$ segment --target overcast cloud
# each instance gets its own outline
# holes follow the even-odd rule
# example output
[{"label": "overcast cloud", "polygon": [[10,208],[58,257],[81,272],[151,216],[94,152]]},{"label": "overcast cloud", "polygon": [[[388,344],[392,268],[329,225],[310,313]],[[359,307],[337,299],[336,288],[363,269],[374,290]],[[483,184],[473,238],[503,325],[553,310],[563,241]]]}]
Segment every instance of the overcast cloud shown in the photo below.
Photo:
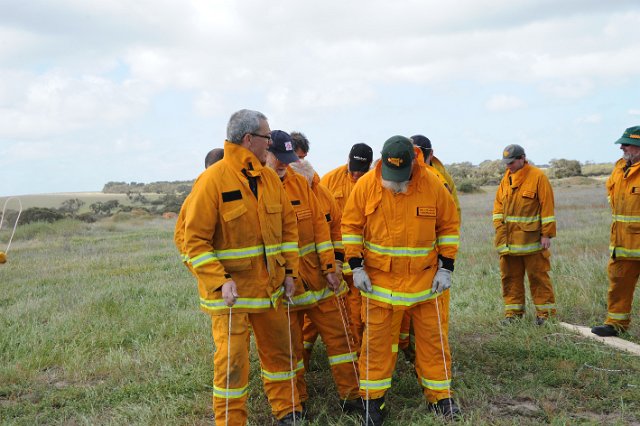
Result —
[{"label": "overcast cloud", "polygon": [[531,159],[540,164],[556,157],[605,163],[619,158],[619,150],[613,144],[626,127],[640,124],[640,38],[633,34],[640,21],[640,4],[636,1],[567,0],[477,1],[337,1],[311,2],[109,0],[0,1],[0,195],[100,190],[107,181],[189,180],[200,174],[206,151],[223,145],[227,117],[240,108],[258,109],[267,115],[272,129],[304,131],[312,143],[309,158],[321,175],[344,162],[351,144],[366,141],[377,153],[386,139],[395,134],[424,134],[432,140],[437,156],[447,163],[498,158],[505,144],[522,143]]}]

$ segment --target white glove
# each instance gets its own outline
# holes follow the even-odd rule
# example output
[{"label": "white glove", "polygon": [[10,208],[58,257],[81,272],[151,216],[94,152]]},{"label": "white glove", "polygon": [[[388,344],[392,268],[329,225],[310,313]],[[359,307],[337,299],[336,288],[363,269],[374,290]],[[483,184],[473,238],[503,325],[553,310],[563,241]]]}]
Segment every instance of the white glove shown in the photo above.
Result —
[{"label": "white glove", "polygon": [[438,269],[436,273],[432,282],[432,292],[437,293],[441,293],[445,290],[451,288],[451,277],[452,271],[442,268],[442,262],[440,259],[438,262]]},{"label": "white glove", "polygon": [[360,290],[366,292],[372,292],[372,285],[370,279],[367,274],[363,267],[359,267],[352,269],[354,286]]}]

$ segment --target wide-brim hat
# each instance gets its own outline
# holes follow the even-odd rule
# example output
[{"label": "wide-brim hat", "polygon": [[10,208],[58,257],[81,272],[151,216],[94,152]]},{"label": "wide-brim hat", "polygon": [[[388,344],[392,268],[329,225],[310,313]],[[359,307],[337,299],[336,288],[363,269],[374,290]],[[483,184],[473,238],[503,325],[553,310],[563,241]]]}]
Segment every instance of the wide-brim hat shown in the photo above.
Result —
[{"label": "wide-brim hat", "polygon": [[635,126],[626,129],[622,136],[614,144],[625,144],[629,145],[640,146],[640,126]]}]

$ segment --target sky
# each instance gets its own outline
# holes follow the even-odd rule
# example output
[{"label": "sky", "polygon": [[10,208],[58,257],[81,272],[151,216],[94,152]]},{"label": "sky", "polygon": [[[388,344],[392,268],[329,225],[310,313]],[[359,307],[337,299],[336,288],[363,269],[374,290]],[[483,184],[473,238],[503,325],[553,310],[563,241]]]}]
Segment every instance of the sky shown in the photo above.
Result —
[{"label": "sky", "polygon": [[435,155],[446,164],[467,161],[474,164],[499,158],[506,144],[520,143],[533,163],[543,164],[556,157],[591,162],[611,162],[621,157],[616,141],[627,127],[640,124],[640,3],[636,0],[450,0],[342,1],[113,0],[0,0],[0,196],[64,192],[100,191],[108,181],[140,182],[192,180],[204,169],[204,156],[211,148],[223,147],[229,115],[243,107],[264,112],[272,129],[303,132],[312,144],[308,158],[320,175],[345,163],[350,146],[361,141],[371,145],[377,157],[385,140],[394,135],[424,134],[432,140]]}]

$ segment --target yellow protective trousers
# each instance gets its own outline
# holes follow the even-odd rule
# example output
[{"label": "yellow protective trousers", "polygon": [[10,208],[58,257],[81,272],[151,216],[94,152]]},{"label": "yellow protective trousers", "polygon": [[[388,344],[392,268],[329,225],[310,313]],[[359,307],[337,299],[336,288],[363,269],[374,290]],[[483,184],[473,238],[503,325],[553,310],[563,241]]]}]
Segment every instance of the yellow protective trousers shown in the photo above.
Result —
[{"label": "yellow protective trousers", "polygon": [[[341,313],[342,306],[337,298],[333,297],[305,310],[296,312],[298,324],[311,323],[314,330],[318,331],[324,343],[333,377],[341,400],[350,400],[358,397],[357,350],[353,345],[347,323],[347,317],[344,311]],[[305,368],[297,370],[297,386],[300,391],[300,397],[303,402],[307,400],[306,384],[304,378],[304,372],[308,367],[308,358],[306,354],[311,352],[304,349],[299,354],[306,357]],[[296,344],[296,349],[304,345]]]},{"label": "yellow protective trousers", "polygon": [[536,310],[536,317],[547,318],[556,314],[554,291],[549,275],[550,267],[550,250],[543,250],[527,255],[500,255],[500,266],[502,285],[502,291],[505,307],[505,317],[523,316],[525,309],[525,292],[524,281],[525,271],[528,278],[532,297]]},{"label": "yellow protective trousers", "polygon": [[[304,321],[302,331],[303,336],[304,358],[304,363],[306,371],[310,371],[309,366],[310,358],[312,354],[315,343],[320,334],[316,325],[305,312]],[[356,345],[352,330],[350,319],[350,312],[345,293],[332,299],[335,307],[330,309],[335,309],[340,317],[340,321],[345,321],[344,325],[346,326],[349,338],[348,345],[351,351],[359,353],[360,349],[360,346]]]},{"label": "yellow protective trousers", "polygon": [[629,326],[631,317],[631,312],[634,293],[640,273],[640,261],[635,260],[617,259],[611,259],[608,266],[609,285],[608,296],[608,314],[605,323],[616,326],[626,330]]},{"label": "yellow protective trousers", "polygon": [[348,285],[348,291],[345,296],[349,312],[349,317],[352,336],[359,353],[362,340],[362,335],[364,327],[361,315],[362,298],[358,289],[353,285],[353,276],[350,274],[342,276]]},{"label": "yellow protective trousers", "polygon": [[449,300],[449,289],[438,297],[410,307],[406,310],[394,310],[373,304],[367,299],[363,300],[362,315],[365,325],[363,340],[359,362],[360,386],[360,395],[365,399],[375,399],[383,397],[390,387],[397,356],[399,332],[405,312],[409,314],[415,334],[416,352],[415,365],[419,383],[423,388],[424,394],[428,402],[434,403],[442,399],[451,397],[451,361],[448,340]]},{"label": "yellow protective trousers", "polygon": [[[288,323],[285,308],[270,309],[257,313],[231,313],[231,330],[229,334],[229,315],[212,315],[212,332],[216,349],[214,356],[214,381],[213,402],[216,424],[243,425],[247,424],[247,412],[246,403],[248,391],[249,367],[249,327],[253,330],[262,369],[262,376],[265,392],[271,405],[273,415],[279,419],[293,411],[302,411],[294,380],[294,373],[291,368],[291,358],[289,342]],[[228,419],[225,415],[228,403]]]}]

